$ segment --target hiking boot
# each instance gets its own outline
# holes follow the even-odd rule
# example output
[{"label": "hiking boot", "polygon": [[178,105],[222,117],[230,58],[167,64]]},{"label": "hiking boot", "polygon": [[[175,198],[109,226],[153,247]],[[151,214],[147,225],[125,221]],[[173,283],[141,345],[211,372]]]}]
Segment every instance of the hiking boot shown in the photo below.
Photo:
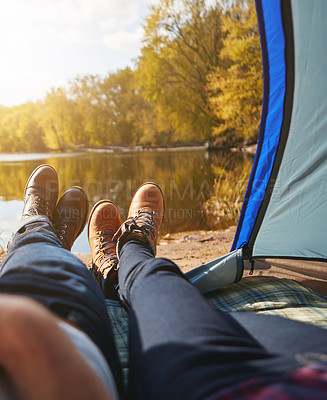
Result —
[{"label": "hiking boot", "polygon": [[148,182],[150,183],[145,183],[139,187],[133,198],[129,209],[128,218],[124,224],[120,228],[115,237],[119,237],[117,245],[117,253],[119,253],[122,247],[127,241],[136,239],[150,245],[153,254],[155,257],[158,232],[163,221],[164,211],[164,199],[163,194],[159,186],[154,183]]},{"label": "hiking boot", "polygon": [[121,225],[121,219],[118,209],[114,203],[108,200],[102,200],[94,205],[89,218],[88,229],[88,237],[91,249],[92,257],[92,271],[103,290],[105,297],[118,300],[118,260],[116,252],[116,242],[113,238],[115,233]]},{"label": "hiking boot", "polygon": [[80,235],[84,228],[86,223],[88,211],[88,196],[83,188],[75,186],[67,190],[60,199],[57,205],[57,211],[54,220],[54,224],[57,235],[61,242],[64,248],[70,251],[76,238]]},{"label": "hiking boot", "polygon": [[24,206],[22,214],[21,222],[27,217],[35,215],[42,215],[47,216],[50,220],[52,222],[54,211],[58,196],[58,178],[56,170],[48,165],[41,165],[35,169],[30,176],[26,185],[24,193]]}]

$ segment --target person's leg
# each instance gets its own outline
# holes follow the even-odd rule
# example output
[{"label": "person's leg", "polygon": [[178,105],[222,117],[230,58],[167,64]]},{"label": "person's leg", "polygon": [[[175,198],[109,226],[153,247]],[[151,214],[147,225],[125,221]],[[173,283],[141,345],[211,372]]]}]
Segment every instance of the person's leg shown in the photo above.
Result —
[{"label": "person's leg", "polygon": [[[212,308],[198,290],[188,282],[175,264],[167,259],[153,258],[149,247],[136,240],[128,241],[122,248],[119,257],[120,262],[119,277],[120,292],[123,300],[131,310],[130,337],[131,341],[130,356],[130,366],[132,374],[132,384],[131,391],[140,391],[148,399],[203,399],[217,391],[237,383],[261,376],[278,375],[301,366],[300,361],[302,354],[312,352],[321,353],[327,350],[327,336],[325,330],[301,323],[280,318],[251,314],[243,315],[218,312]],[[244,329],[242,325],[249,328],[258,340],[262,339],[269,351]],[[238,323],[238,317],[242,324]],[[312,363],[319,361],[315,359]]]},{"label": "person's leg", "polygon": [[[8,252],[2,264],[0,275],[0,292],[26,296],[32,298],[45,305],[49,310],[86,333],[93,340],[103,353],[111,368],[119,390],[122,391],[122,377],[112,331],[105,304],[103,295],[97,283],[92,275],[77,257],[63,247],[65,243],[70,246],[71,241],[60,241],[51,220],[55,210],[51,210],[56,202],[56,195],[52,198],[49,204],[45,204],[46,183],[31,179],[28,184],[25,193],[25,204],[23,216],[20,227],[14,237]],[[33,182],[33,190],[41,193],[29,195],[28,186]],[[44,210],[52,211],[40,215]],[[75,221],[78,230],[79,224]],[[41,201],[36,197],[41,197]]]},{"label": "person's leg", "polygon": [[[168,259],[154,258],[153,242],[151,246],[138,235],[134,235],[133,229],[137,230],[141,225],[136,217],[124,234],[118,244],[120,297],[130,310],[130,361],[132,398],[137,392],[147,399],[203,399],[226,387],[258,376],[277,375],[299,366],[294,357],[273,352],[269,352],[257,341],[229,314],[215,311],[195,287],[189,283],[176,265]],[[327,344],[325,332],[317,328],[315,332],[321,343]],[[305,334],[302,340],[308,341]]]}]

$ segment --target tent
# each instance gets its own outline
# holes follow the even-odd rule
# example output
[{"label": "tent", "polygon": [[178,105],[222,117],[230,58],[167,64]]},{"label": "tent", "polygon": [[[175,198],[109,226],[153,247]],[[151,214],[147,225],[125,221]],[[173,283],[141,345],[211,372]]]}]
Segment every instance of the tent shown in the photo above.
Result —
[{"label": "tent", "polygon": [[257,150],[231,252],[227,255],[202,266],[190,272],[187,277],[203,292],[207,292],[227,283],[236,282],[244,275],[244,269],[251,273],[294,278],[327,295],[327,102],[327,0],[256,0],[256,5],[261,39],[264,77],[264,88],[263,105]]},{"label": "tent", "polygon": [[[230,253],[186,273],[187,278],[202,292],[213,307],[222,311],[254,312],[277,315],[327,328],[327,311],[326,298],[309,287],[327,295],[327,159],[327,47],[325,43],[327,35],[327,0],[257,0],[256,4],[262,45],[264,73],[264,91],[262,117],[257,150],[232,248]],[[128,353],[127,344],[128,318],[124,308],[107,299],[107,306],[111,321],[115,320],[114,331],[122,365],[126,370],[128,366]],[[248,277],[249,273],[260,276]],[[270,336],[266,335],[264,340],[269,340]]]}]

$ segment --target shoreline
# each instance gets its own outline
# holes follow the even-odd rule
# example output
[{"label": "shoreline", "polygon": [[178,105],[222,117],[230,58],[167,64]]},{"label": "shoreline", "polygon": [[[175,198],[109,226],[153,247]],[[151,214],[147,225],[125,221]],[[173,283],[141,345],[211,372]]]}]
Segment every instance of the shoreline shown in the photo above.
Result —
[{"label": "shoreline", "polygon": [[88,148],[84,150],[79,149],[78,151],[84,152],[99,153],[118,153],[116,152],[125,153],[151,152],[167,152],[190,151],[201,151],[211,149],[206,145],[198,145],[190,146],[184,145],[186,146],[173,146],[169,147],[159,146],[118,146],[109,146],[105,148],[98,148],[100,149],[92,148]]},{"label": "shoreline", "polygon": [[239,152],[254,155],[256,151],[257,145],[247,145],[236,147],[222,148],[224,147],[217,147],[213,145],[209,142],[206,142],[202,144],[194,143],[194,144],[168,145],[148,145],[126,146],[108,146],[100,148],[88,148],[81,146],[77,146],[71,150],[72,152],[109,153],[127,153],[150,152],[166,152],[193,151],[234,152]]},{"label": "shoreline", "polygon": [[38,152],[33,153],[27,152],[14,152],[10,153],[6,152],[0,152],[0,156],[9,156],[34,154],[54,156],[62,156],[72,154],[99,153],[105,153],[109,154],[118,153],[131,153],[154,152],[174,152],[197,151],[222,152],[241,153],[245,153],[250,155],[254,155],[256,151],[257,145],[250,145],[235,147],[217,147],[212,145],[208,142],[201,144],[166,145],[157,145],[119,146],[107,146],[99,148],[89,148],[82,145],[66,149],[62,151],[58,150]]}]

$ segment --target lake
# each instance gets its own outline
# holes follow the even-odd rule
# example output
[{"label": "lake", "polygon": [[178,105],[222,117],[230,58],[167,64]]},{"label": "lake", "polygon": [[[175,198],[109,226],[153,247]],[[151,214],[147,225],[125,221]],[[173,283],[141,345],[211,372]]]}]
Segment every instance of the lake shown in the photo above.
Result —
[{"label": "lake", "polygon": [[[203,204],[214,192],[214,184],[217,180],[219,175],[228,171],[228,180],[231,186],[229,190],[234,191],[239,178],[239,171],[245,168],[248,175],[252,162],[252,158],[238,153],[226,154],[203,150],[197,151],[123,153],[76,153],[54,154],[0,154],[0,244],[5,248],[8,240],[20,221],[23,204],[23,193],[29,175],[38,165],[46,163],[51,165],[58,171],[60,190],[60,195],[71,186],[76,185],[82,186],[88,193],[90,205],[90,209],[98,200],[106,198],[112,200],[117,204],[123,219],[127,216],[129,205],[135,191],[141,183],[148,181],[153,181],[159,184],[164,191],[166,208],[165,215],[165,220],[161,230],[161,234],[191,230],[226,227],[224,218],[219,217],[216,225],[204,210]],[[72,251],[84,253],[90,252],[85,229],[74,245]]]}]

